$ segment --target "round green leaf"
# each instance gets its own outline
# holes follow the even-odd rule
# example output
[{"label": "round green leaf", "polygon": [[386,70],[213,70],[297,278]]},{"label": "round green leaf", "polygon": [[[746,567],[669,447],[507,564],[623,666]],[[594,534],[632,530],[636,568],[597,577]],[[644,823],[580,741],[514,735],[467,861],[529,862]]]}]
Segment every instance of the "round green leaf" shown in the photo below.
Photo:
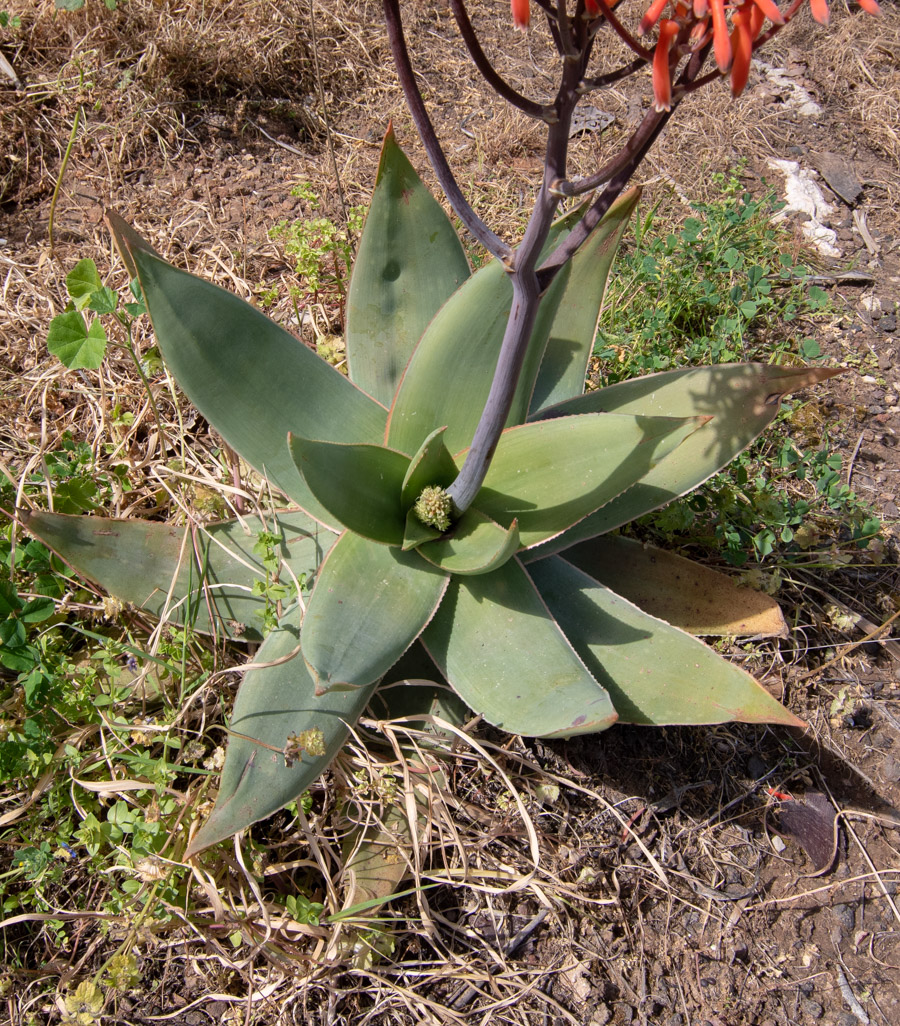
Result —
[{"label": "round green leaf", "polygon": [[77,311],[68,311],[52,319],[48,332],[47,343],[49,351],[58,357],[63,364],[70,369],[96,369],[101,366],[106,349],[107,339],[105,331],[99,319],[95,318],[88,329],[82,314]]}]

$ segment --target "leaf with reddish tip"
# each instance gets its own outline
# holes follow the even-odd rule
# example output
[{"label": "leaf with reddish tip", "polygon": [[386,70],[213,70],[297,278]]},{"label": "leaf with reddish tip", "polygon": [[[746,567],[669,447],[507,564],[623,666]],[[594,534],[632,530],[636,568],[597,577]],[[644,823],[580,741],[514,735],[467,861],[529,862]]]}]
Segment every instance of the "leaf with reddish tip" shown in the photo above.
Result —
[{"label": "leaf with reddish tip", "polygon": [[[350,728],[363,712],[374,690],[375,684],[349,691],[333,691],[320,697],[300,655],[300,633],[293,620],[300,617],[298,611],[287,617],[263,642],[241,684],[230,723],[225,763],[213,812],[193,838],[185,855],[185,859],[274,813],[301,794],[321,775],[346,741]],[[309,742],[316,741],[313,753],[301,749],[291,740],[313,731]]]},{"label": "leaf with reddish tip", "polygon": [[680,369],[631,380],[591,392],[541,412],[538,421],[576,414],[610,412],[649,416],[712,416],[711,420],[634,486],[599,511],[545,545],[535,554],[539,557],[561,551],[579,541],[599,535],[654,510],[696,488],[745,449],[778,414],[782,396],[842,373],[839,369],[771,366],[756,364],[735,364],[710,367]]},{"label": "leaf with reddish tip", "polygon": [[549,608],[586,665],[609,692],[621,722],[658,725],[716,723],[732,721],[804,726],[803,722],[787,710],[745,671],[725,660],[700,641],[641,610],[560,557],[553,557],[528,565],[528,570]]},{"label": "leaf with reddish tip", "polygon": [[739,586],[729,577],[688,559],[619,535],[607,534],[566,549],[565,559],[647,613],[694,635],[747,636],[786,636],[787,628],[780,606],[769,596],[748,587]]},{"label": "leaf with reddish tip", "polygon": [[217,286],[171,266],[127,239],[122,240],[133,260],[160,347],[170,371],[196,407],[239,454],[314,517],[332,528],[338,527],[325,509],[315,500],[296,469],[287,447],[287,432],[334,442],[383,442],[386,410],[303,344],[243,300]]},{"label": "leaf with reddish tip", "polygon": [[116,248],[132,278],[137,277],[138,272],[131,251],[140,250],[150,254],[162,260],[162,256],[130,225],[116,212],[110,209],[105,211],[104,218],[113,236]]},{"label": "leaf with reddish tip", "polygon": [[346,349],[350,377],[358,386],[386,405],[390,405],[400,378],[412,352],[433,316],[470,274],[464,250],[447,215],[431,195],[397,143],[391,127],[385,137],[374,190],[353,269],[347,301]]},{"label": "leaf with reddish tip", "polygon": [[421,638],[429,654],[462,700],[488,721],[510,732],[533,736],[563,737],[604,730],[617,719],[610,697],[578,657],[518,560],[514,558],[489,574],[453,579],[447,595]]},{"label": "leaf with reddish tip", "polygon": [[[187,623],[200,632],[222,633],[247,640],[260,641],[266,596],[252,593],[254,585],[267,581],[267,572],[254,548],[262,531],[278,536],[273,549],[294,575],[311,577],[337,538],[301,511],[281,511],[262,521],[255,516],[192,528],[137,520],[115,520],[92,516],[72,516],[36,511],[23,515],[23,526],[82,574],[119,599],[172,622]],[[290,575],[282,572],[282,583],[290,585]]]},{"label": "leaf with reddish tip", "polygon": [[406,513],[401,501],[401,490],[410,461],[405,454],[378,445],[364,444],[342,444],[315,440],[291,435],[288,442],[289,451],[305,483],[316,500],[329,514],[331,518],[350,530],[366,538],[389,545],[400,545],[404,537]]},{"label": "leaf with reddish tip", "polygon": [[518,521],[513,520],[509,528],[504,528],[473,507],[466,511],[450,530],[438,539],[421,544],[416,551],[428,562],[450,573],[466,575],[487,573],[495,569],[512,557],[519,547]]},{"label": "leaf with reddish tip", "polygon": [[416,553],[382,545],[346,531],[331,550],[319,571],[306,611],[303,624],[303,655],[320,689],[359,687],[379,678],[402,656],[432,617],[447,588],[448,576],[424,562]]},{"label": "leaf with reddish tip", "polygon": [[518,518],[520,545],[525,549],[551,538],[609,502],[645,476],[702,425],[703,419],[592,414],[524,424],[504,431],[474,506],[505,527]]},{"label": "leaf with reddish tip", "polygon": [[531,416],[545,408],[583,393],[588,366],[592,354],[598,321],[609,275],[623,233],[641,194],[641,188],[632,188],[616,200],[572,259],[570,272],[564,295],[553,322],[531,402]]}]

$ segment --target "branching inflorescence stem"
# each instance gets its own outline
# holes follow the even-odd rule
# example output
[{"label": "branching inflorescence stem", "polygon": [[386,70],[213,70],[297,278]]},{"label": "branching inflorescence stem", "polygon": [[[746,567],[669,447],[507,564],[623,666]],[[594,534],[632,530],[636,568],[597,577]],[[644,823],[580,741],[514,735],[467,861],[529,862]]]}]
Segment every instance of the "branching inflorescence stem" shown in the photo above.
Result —
[{"label": "branching inflorescence stem", "polygon": [[[544,13],[553,43],[561,58],[560,85],[551,105],[528,99],[497,72],[481,46],[463,0],[449,0],[464,42],[478,71],[497,94],[525,114],[548,125],[542,182],[522,240],[514,249],[488,227],[463,196],[438,139],[418,87],[403,32],[399,0],[383,0],[387,27],[397,72],[412,116],[440,185],[453,208],[473,237],[503,263],[512,282],[513,300],[490,391],[462,470],[447,491],[458,514],[466,511],[481,487],[511,408],[542,298],[558,273],[577,252],[630,181],[681,100],[713,78],[730,75],[734,96],[745,87],[752,54],[792,18],[806,0],[796,0],[782,13],[774,0],[746,0],[728,5],[733,12],[733,29],[726,22],[726,0],[697,0],[689,5],[653,0],[635,35],[615,15],[616,0],[534,0]],[[570,125],[581,96],[640,71],[652,63],[654,104],[619,152],[594,173],[572,184],[566,177]],[[539,263],[561,198],[581,195],[602,189],[575,228]],[[595,34],[604,29],[612,30],[636,56],[624,66],[587,76]],[[520,27],[528,26],[528,2],[513,0],[513,12]],[[638,40],[660,23],[656,47],[646,47]],[[827,16],[827,0],[811,0],[815,17]],[[711,52],[715,53],[717,68],[700,75]],[[877,14],[876,0],[859,0],[865,9]],[[668,5],[671,17],[662,17]]]}]

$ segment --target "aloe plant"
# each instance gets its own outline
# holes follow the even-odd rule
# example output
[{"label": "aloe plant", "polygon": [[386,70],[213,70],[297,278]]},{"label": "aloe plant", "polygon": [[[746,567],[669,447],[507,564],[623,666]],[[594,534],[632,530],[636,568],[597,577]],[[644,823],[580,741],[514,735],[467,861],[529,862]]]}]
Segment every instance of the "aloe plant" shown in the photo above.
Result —
[{"label": "aloe plant", "polygon": [[[563,59],[559,93],[551,105],[527,100],[500,79],[481,50],[461,0],[451,3],[476,64],[503,97],[548,125],[544,180],[522,242],[514,249],[492,232],[465,201],[435,137],[408,61],[397,0],[384,0],[388,26],[403,87],[441,184],[465,225],[496,257],[473,274],[451,223],[388,131],[347,300],[347,378],[248,303],[166,262],[115,214],[108,219],[123,260],[139,281],[164,358],[181,387],[232,448],[295,507],[268,517],[189,527],[33,512],[24,517],[27,528],[109,592],[147,611],[244,640],[262,640],[236,698],[215,809],[189,844],[188,856],[244,828],[294,800],[326,768],[377,691],[404,696],[403,681],[435,681],[424,693],[426,706],[448,685],[467,707],[509,732],[554,738],[603,731],[617,721],[651,725],[736,721],[802,724],[748,674],[690,634],[778,634],[786,629],[775,604],[685,560],[654,554],[609,532],[695,488],[742,450],[776,417],[782,395],[825,379],[833,370],[755,365],[686,368],[585,393],[585,378],[608,274],[640,190],[624,188],[669,114],[654,109],[605,175],[581,189],[564,179],[571,113],[592,82],[587,73],[594,33],[616,18],[604,3],[542,5]],[[272,567],[253,548],[261,530],[274,540],[282,577],[312,582],[263,641],[260,616]],[[690,50],[669,105],[675,107],[699,78],[712,38]],[[598,198],[554,220],[561,197],[591,191],[601,182]],[[700,24],[699,15],[680,12],[686,26]]]}]

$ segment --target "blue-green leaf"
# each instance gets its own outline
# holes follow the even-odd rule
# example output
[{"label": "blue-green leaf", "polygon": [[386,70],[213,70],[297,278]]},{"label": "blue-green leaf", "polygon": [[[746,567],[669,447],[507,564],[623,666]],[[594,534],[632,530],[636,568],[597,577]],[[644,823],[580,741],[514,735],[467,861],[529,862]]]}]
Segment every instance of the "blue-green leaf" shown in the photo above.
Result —
[{"label": "blue-green leaf", "polygon": [[346,349],[350,377],[358,386],[386,405],[390,405],[400,378],[412,352],[435,313],[470,274],[464,250],[446,214],[421,181],[397,143],[391,127],[386,134],[374,190],[352,274],[347,303]]},{"label": "blue-green leaf", "polygon": [[320,689],[357,688],[381,677],[406,651],[432,617],[447,587],[448,575],[430,566],[415,552],[406,552],[345,532],[324,561],[308,603],[303,625],[303,655]]},{"label": "blue-green leaf", "polygon": [[609,696],[578,657],[518,560],[514,558],[489,574],[454,579],[432,623],[426,629],[421,640],[445,677],[466,704],[490,722],[510,732],[533,736],[569,736],[606,729],[617,719]]}]

